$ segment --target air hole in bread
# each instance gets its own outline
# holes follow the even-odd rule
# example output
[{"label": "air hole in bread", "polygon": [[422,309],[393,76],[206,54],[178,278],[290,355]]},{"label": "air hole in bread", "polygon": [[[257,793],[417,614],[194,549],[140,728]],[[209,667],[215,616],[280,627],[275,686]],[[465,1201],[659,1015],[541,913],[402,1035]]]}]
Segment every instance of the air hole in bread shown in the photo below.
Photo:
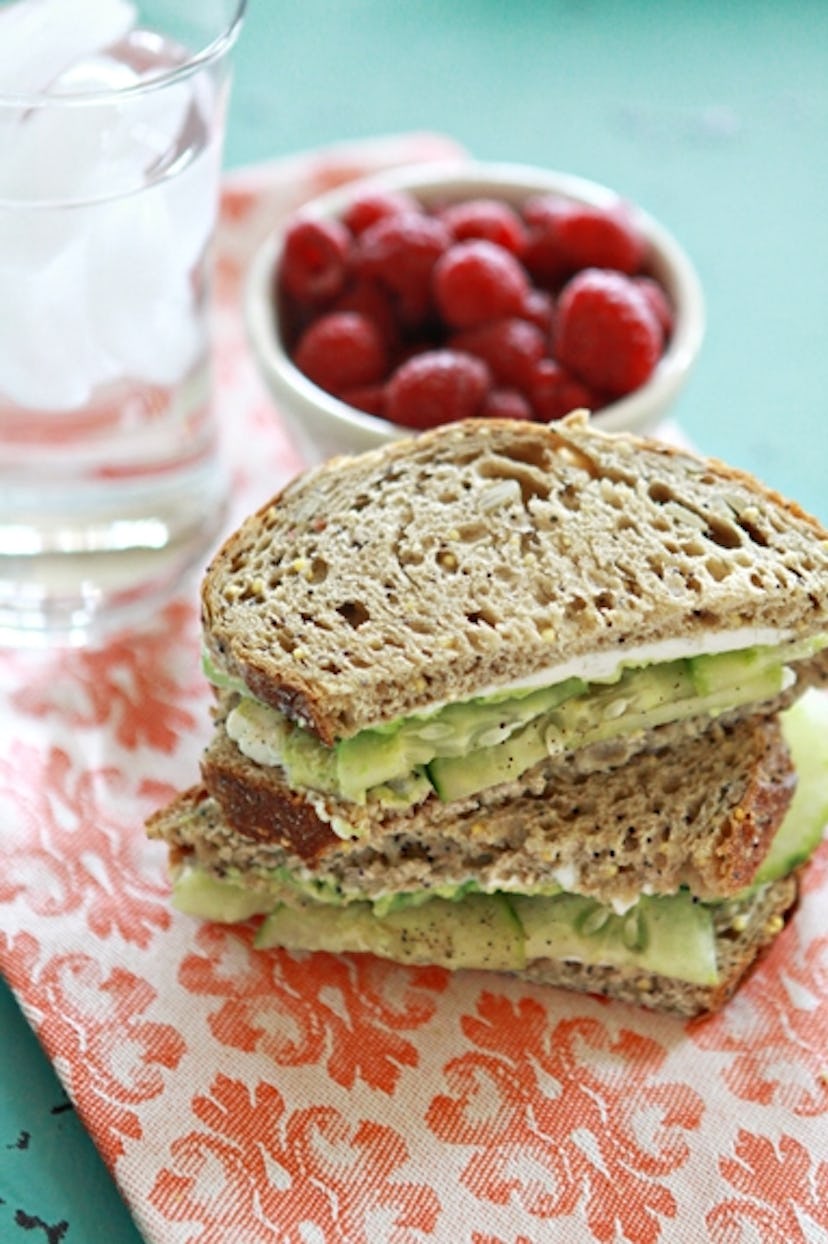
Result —
[{"label": "air hole in bread", "polygon": [[472,626],[486,626],[496,630],[497,624],[497,617],[492,612],[485,609],[482,609],[466,614],[467,620]]},{"label": "air hole in bread", "polygon": [[721,582],[728,577],[731,572],[731,568],[729,564],[721,558],[709,557],[705,563],[705,568],[710,577],[717,582]]},{"label": "air hole in bread", "polygon": [[478,466],[478,474],[483,480],[511,481],[518,486],[522,502],[525,507],[532,498],[549,499],[549,486],[546,478],[532,470],[530,465],[522,466],[521,463],[499,457],[491,459],[482,459]]},{"label": "air hole in bread", "polygon": [[731,523],[719,518],[710,517],[706,534],[708,538],[721,547],[727,549],[735,549],[741,547],[743,542],[740,530]]},{"label": "air hole in bread", "polygon": [[600,483],[600,488],[601,498],[609,505],[613,508],[620,510],[624,508],[627,503],[627,498],[615,482],[607,478],[603,478]]},{"label": "air hole in bread", "polygon": [[575,485],[570,483],[558,493],[558,497],[562,505],[567,509],[573,512],[578,512],[581,507],[582,497],[578,489]]},{"label": "air hole in bread", "polygon": [[476,521],[460,524],[457,529],[457,534],[460,541],[464,543],[474,543],[482,539],[489,539],[491,535],[490,529],[482,522]]},{"label": "air hole in bread", "polygon": [[369,612],[362,602],[356,601],[346,601],[337,607],[337,612],[352,628],[357,629],[369,620],[370,616]]},{"label": "air hole in bread", "polygon": [[[548,456],[546,447],[540,441],[527,441],[525,442],[516,441],[500,447],[500,458],[511,462],[528,464],[546,472],[548,468]],[[578,459],[582,455],[578,454]]]},{"label": "air hole in bread", "polygon": [[612,592],[604,590],[598,593],[594,598],[595,606],[601,611],[612,609],[615,604],[615,599]]},{"label": "air hole in bread", "polygon": [[536,602],[541,606],[545,606],[553,602],[556,598],[556,585],[544,577],[537,576],[533,584],[533,595]]},{"label": "air hole in bread", "polygon": [[763,548],[767,548],[769,543],[765,533],[743,512],[737,516],[737,521],[740,527],[752,542]]},{"label": "air hole in bread", "polygon": [[587,609],[587,602],[582,596],[575,594],[567,601],[565,609],[567,617],[570,617],[581,614]]},{"label": "air hole in bread", "polygon": [[658,504],[665,504],[676,500],[675,494],[670,486],[661,480],[656,480],[651,482],[648,488],[648,495],[650,499]]}]

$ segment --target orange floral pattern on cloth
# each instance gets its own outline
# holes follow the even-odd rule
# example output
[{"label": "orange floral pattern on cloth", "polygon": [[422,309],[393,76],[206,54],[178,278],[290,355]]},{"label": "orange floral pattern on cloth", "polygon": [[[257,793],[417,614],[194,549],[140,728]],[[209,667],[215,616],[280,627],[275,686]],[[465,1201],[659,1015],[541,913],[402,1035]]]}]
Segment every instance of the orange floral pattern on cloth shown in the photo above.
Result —
[{"label": "orange floral pattern on cloth", "polygon": [[806,1244],[815,1239],[828,1239],[828,1159],[820,1160],[801,1143],[783,1133],[776,1147],[768,1138],[740,1130],[737,1136],[733,1158],[723,1157],[720,1163],[721,1172],[740,1196],[724,1199],[706,1216],[711,1238],[717,1244],[727,1244],[745,1238],[742,1228],[752,1232],[766,1244]]},{"label": "orange floral pattern on cloth", "polygon": [[[0,652],[0,965],[150,1244],[575,1244],[591,1241],[672,1244],[814,1244],[828,1228],[828,844],[806,873],[797,916],[730,1006],[718,1017],[696,1024],[501,977],[397,966],[366,956],[299,955],[254,949],[251,929],[199,924],[170,906],[165,849],[144,835],[144,817],[197,776],[199,756],[209,735],[212,694],[201,672],[197,584],[190,584],[144,628],[95,652]],[[215,372],[224,450],[234,481],[228,528],[274,493],[301,464],[249,356],[241,311],[241,288],[248,262],[261,237],[308,196],[385,165],[456,154],[449,139],[416,134],[364,143],[242,171],[227,179],[216,251]]]},{"label": "orange floral pattern on cloth", "polygon": [[208,1014],[209,1027],[218,1041],[231,1048],[264,1053],[277,1066],[318,1064],[334,1082],[350,1089],[358,1078],[388,1094],[394,1091],[402,1067],[418,1065],[417,1048],[401,1034],[426,1024],[436,1012],[435,994],[445,988],[448,973],[438,968],[401,969],[371,956],[337,956],[321,953],[297,958],[281,951],[251,955],[252,930],[205,926],[194,939],[203,953],[188,955],[181,964],[179,978],[183,987],[193,993],[223,999],[219,1009]]},{"label": "orange floral pattern on cloth", "polygon": [[677,1202],[664,1180],[686,1164],[704,1112],[702,1096],[688,1085],[660,1080],[667,1051],[655,1041],[626,1028],[613,1035],[608,1024],[589,1018],[555,1021],[547,1009],[531,997],[514,1004],[507,998],[485,992],[478,1001],[478,1015],[463,1017],[463,1029],[476,1049],[448,1063],[445,1074],[451,1092],[433,1099],[425,1120],[441,1142],[470,1146],[474,1150],[460,1177],[476,1197],[504,1205],[512,1201],[539,1223],[569,1218],[581,1210],[594,1240],[607,1241],[624,1238],[646,1244],[661,1237],[661,1220],[676,1218]]},{"label": "orange floral pattern on cloth", "polygon": [[[287,1112],[283,1096],[272,1085],[259,1083],[251,1090],[246,1084],[222,1075],[211,1084],[209,1095],[194,1098],[192,1111],[203,1127],[179,1138],[172,1146],[174,1166],[160,1172],[149,1195],[166,1220],[199,1222],[199,1229],[188,1238],[194,1244],[222,1244],[235,1237],[247,1244],[269,1244],[274,1240],[302,1244],[309,1238],[344,1244],[372,1244],[413,1239],[412,1230],[432,1234],[439,1212],[439,1200],[431,1186],[409,1182],[398,1175],[410,1155],[404,1140],[393,1129],[376,1122],[349,1120],[332,1107],[312,1106]],[[221,1178],[215,1179],[212,1167],[221,1167]]]},{"label": "orange floral pattern on cloth", "polygon": [[143,867],[144,845],[133,833],[133,808],[143,805],[148,814],[158,797],[159,790],[151,781],[130,800],[130,818],[111,815],[106,805],[126,799],[127,783],[119,769],[75,771],[67,753],[55,748],[45,755],[22,743],[13,743],[7,757],[0,759],[0,799],[15,806],[15,820],[3,835],[3,867],[0,876],[0,903],[22,897],[38,917],[74,916],[93,935],[106,939],[116,934],[128,942],[148,946],[155,930],[168,927],[170,919],[166,885],[147,876]]},{"label": "orange floral pattern on cloth", "polygon": [[40,962],[38,941],[24,934],[9,943],[2,939],[4,971],[10,983],[24,995],[28,1014],[34,1017],[43,1046],[55,1060],[70,1095],[81,1104],[84,1116],[93,1127],[97,1145],[110,1165],[124,1152],[126,1140],[140,1140],[143,1132],[137,1107],[163,1093],[166,1072],[176,1069],[185,1049],[185,1039],[171,1025],[142,1018],[158,994],[152,986],[119,966],[104,969],[93,955],[76,952],[53,956]]}]

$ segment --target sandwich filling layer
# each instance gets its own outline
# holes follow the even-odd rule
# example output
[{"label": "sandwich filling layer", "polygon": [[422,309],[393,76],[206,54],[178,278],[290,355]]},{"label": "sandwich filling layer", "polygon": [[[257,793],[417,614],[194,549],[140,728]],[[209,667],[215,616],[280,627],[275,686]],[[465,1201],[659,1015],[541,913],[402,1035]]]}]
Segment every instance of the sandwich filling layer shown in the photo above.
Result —
[{"label": "sandwich filling layer", "polygon": [[643,894],[621,910],[553,882],[526,892],[483,891],[475,877],[442,892],[426,891],[380,895],[372,901],[315,884],[311,877],[282,869],[252,877],[228,867],[220,874],[206,871],[186,856],[175,882],[175,902],[180,909],[205,918],[232,923],[257,915],[265,916],[257,935],[258,945],[308,949],[369,951],[402,962],[517,971],[542,958],[658,974],[698,985],[716,985],[718,978],[717,941],[740,934],[763,908],[763,895],[807,860],[820,841],[828,815],[828,699],[812,691],[782,715],[783,730],[798,774],[797,788],[786,815],[750,888],[722,902],[701,902],[686,887],[673,894]]},{"label": "sandwich filling layer", "polygon": [[230,686],[208,662],[205,670],[215,683],[241,695],[226,719],[226,731],[244,755],[262,766],[279,766],[292,790],[330,795],[358,805],[373,802],[392,807],[411,806],[434,792],[444,802],[459,800],[496,785],[516,780],[548,756],[563,755],[600,743],[641,734],[660,725],[700,716],[714,717],[750,704],[774,700],[796,681],[792,664],[809,658],[828,645],[828,636],[718,650],[719,645],[737,638],[736,634],[708,640],[708,649],[657,660],[678,650],[677,643],[627,654],[622,662],[605,656],[548,671],[546,684],[539,677],[484,693],[468,701],[435,706],[432,710],[365,729],[328,747],[308,731],[237,686]]}]

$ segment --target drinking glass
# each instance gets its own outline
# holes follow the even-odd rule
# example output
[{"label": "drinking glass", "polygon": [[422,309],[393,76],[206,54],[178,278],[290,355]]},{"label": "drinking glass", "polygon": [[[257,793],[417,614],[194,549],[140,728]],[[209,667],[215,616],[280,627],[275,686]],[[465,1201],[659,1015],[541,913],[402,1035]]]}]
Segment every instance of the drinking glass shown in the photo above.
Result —
[{"label": "drinking glass", "polygon": [[203,557],[220,530],[227,493],[211,391],[209,320],[210,256],[217,211],[232,49],[243,18],[245,0],[16,0],[0,4],[0,640],[13,644],[54,643],[85,644],[148,615]]}]

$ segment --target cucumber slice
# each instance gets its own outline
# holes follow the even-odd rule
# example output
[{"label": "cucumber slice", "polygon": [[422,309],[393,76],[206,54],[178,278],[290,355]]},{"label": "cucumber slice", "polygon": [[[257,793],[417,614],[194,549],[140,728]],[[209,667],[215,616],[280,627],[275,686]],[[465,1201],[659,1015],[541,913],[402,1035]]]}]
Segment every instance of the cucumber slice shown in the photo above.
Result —
[{"label": "cucumber slice", "polygon": [[263,914],[273,909],[274,899],[265,894],[210,875],[197,868],[185,868],[173,883],[172,903],[175,908],[185,914],[220,923],[234,923],[244,921],[257,914]]},{"label": "cucumber slice", "polygon": [[828,696],[812,688],[780,716],[783,732],[791,752],[798,778],[796,790],[785,817],[754,880],[755,885],[764,884],[786,875],[808,859],[819,844],[828,823]]},{"label": "cucumber slice", "polygon": [[264,921],[255,940],[259,948],[282,946],[289,949],[324,950],[335,952],[368,952],[406,964],[436,964],[450,969],[477,968],[517,971],[525,965],[523,932],[508,901],[501,895],[480,895],[456,901],[434,898],[422,904],[375,916],[369,903],[353,903],[341,908],[307,904],[301,907],[281,906]]},{"label": "cucumber slice", "polygon": [[549,898],[515,895],[512,899],[515,912],[525,931],[527,961],[544,958],[570,960],[591,965],[639,969],[702,985],[716,984],[718,977],[713,920],[708,907],[694,901],[687,892],[669,896],[644,896],[625,914],[617,915],[608,907],[579,895],[563,894]]},{"label": "cucumber slice", "polygon": [[[702,714],[714,714],[742,703],[772,698],[783,689],[785,674],[784,666],[755,660],[751,652],[677,661],[626,671],[619,680],[608,685],[592,684],[586,694],[565,700],[555,709],[531,721],[505,741],[457,756],[437,756],[426,768],[439,797],[445,801],[461,799],[496,785],[516,779],[549,754],[562,753]],[[715,672],[721,662],[726,670],[731,660],[744,675],[739,682],[718,682]],[[701,663],[701,674],[693,672],[697,661]]]},{"label": "cucumber slice", "polygon": [[440,756],[432,760],[426,770],[433,786],[441,800],[447,802],[464,798],[486,788],[516,779],[548,755],[544,732],[546,718],[531,722],[511,737],[496,745],[472,751],[462,756]]},{"label": "cucumber slice", "polygon": [[481,748],[490,748],[510,738],[527,723],[585,690],[587,684],[573,678],[554,686],[539,689],[506,699],[488,699],[448,705],[432,716],[407,718],[391,727],[365,730],[336,744],[336,770],[342,797],[364,803],[367,789],[403,779],[435,758],[463,758]]}]

